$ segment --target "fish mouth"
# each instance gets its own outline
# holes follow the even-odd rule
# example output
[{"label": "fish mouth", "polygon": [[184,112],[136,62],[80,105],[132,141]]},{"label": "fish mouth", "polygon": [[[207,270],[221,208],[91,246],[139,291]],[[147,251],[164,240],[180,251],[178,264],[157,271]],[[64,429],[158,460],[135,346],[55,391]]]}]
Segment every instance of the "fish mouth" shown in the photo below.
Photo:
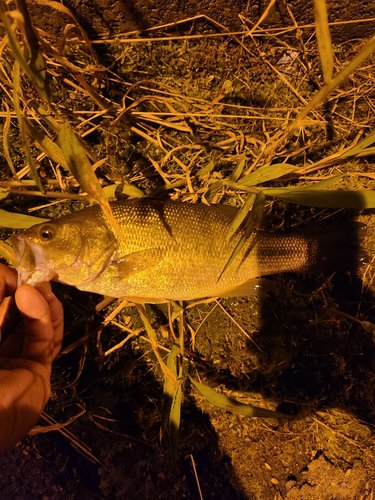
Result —
[{"label": "fish mouth", "polygon": [[15,252],[17,263],[16,267],[18,274],[18,285],[25,284],[35,285],[43,281],[48,281],[52,279],[56,276],[55,272],[51,271],[48,266],[40,247],[36,244],[31,242],[24,235],[12,235],[9,240]]}]

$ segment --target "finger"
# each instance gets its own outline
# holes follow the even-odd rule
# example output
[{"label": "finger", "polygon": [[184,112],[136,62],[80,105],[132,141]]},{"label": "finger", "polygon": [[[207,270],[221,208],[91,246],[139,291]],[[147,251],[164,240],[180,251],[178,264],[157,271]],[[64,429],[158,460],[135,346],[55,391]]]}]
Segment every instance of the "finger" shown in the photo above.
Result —
[{"label": "finger", "polygon": [[36,288],[39,292],[44,298],[48,304],[50,309],[51,319],[55,334],[55,340],[53,358],[54,360],[61,349],[62,342],[64,330],[64,316],[63,307],[61,303],[57,298],[52,291],[51,286],[49,282],[44,282],[37,285],[36,284]]},{"label": "finger", "polygon": [[15,303],[14,296],[11,296],[4,299],[0,306],[0,343],[2,343],[12,331],[13,331],[20,319],[20,315],[17,308]]},{"label": "finger", "polygon": [[52,322],[50,308],[48,303],[42,294],[35,288],[29,285],[21,285],[17,290],[15,296],[16,304],[24,320],[25,328],[24,346],[21,355],[22,358],[37,362],[45,366],[50,369],[52,363],[55,344],[55,332]]},{"label": "finger", "polygon": [[4,297],[12,295],[15,291],[17,287],[17,271],[8,267],[4,264],[0,263],[0,304],[4,298]]},{"label": "finger", "polygon": [[0,369],[12,359],[17,358],[21,355],[23,349],[24,341],[24,332],[23,325],[18,325],[14,331],[12,331],[0,345]]},{"label": "finger", "polygon": [[9,324],[11,328],[17,324],[18,317],[17,314],[17,310],[12,299],[3,299],[12,295],[17,287],[17,272],[0,262],[0,343],[7,335],[7,327]]}]

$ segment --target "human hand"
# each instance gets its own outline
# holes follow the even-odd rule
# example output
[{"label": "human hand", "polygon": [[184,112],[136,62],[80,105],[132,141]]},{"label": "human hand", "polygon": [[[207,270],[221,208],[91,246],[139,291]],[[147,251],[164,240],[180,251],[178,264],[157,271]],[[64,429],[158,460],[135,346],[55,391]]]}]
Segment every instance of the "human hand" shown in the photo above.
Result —
[{"label": "human hand", "polygon": [[35,287],[28,285],[22,285],[17,289],[17,272],[0,263],[0,265],[0,409],[0,453],[2,453],[22,439],[36,423],[42,412],[44,407],[50,396],[50,380],[52,363],[60,350],[63,336],[63,312],[62,305],[52,292],[50,283],[41,283]]}]

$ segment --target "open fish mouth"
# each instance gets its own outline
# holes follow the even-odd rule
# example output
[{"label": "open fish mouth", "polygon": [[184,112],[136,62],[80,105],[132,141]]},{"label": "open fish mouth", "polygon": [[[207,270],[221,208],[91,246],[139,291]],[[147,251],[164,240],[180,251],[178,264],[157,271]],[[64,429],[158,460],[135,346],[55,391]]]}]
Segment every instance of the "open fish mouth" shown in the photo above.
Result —
[{"label": "open fish mouth", "polygon": [[18,274],[18,286],[22,284],[28,284],[35,285],[43,281],[48,281],[55,277],[56,273],[49,269],[47,262],[42,253],[41,248],[37,245],[29,241],[22,235],[12,235],[9,240],[15,252],[17,263],[16,267]]}]

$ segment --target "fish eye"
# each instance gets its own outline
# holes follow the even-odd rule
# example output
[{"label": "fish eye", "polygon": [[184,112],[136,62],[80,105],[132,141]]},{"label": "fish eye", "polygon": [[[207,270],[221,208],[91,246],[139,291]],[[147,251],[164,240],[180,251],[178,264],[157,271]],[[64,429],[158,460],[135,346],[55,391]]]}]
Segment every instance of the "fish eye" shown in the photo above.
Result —
[{"label": "fish eye", "polygon": [[39,234],[40,234],[41,239],[45,240],[46,241],[51,239],[54,237],[55,233],[54,229],[50,226],[43,226],[40,230]]}]

